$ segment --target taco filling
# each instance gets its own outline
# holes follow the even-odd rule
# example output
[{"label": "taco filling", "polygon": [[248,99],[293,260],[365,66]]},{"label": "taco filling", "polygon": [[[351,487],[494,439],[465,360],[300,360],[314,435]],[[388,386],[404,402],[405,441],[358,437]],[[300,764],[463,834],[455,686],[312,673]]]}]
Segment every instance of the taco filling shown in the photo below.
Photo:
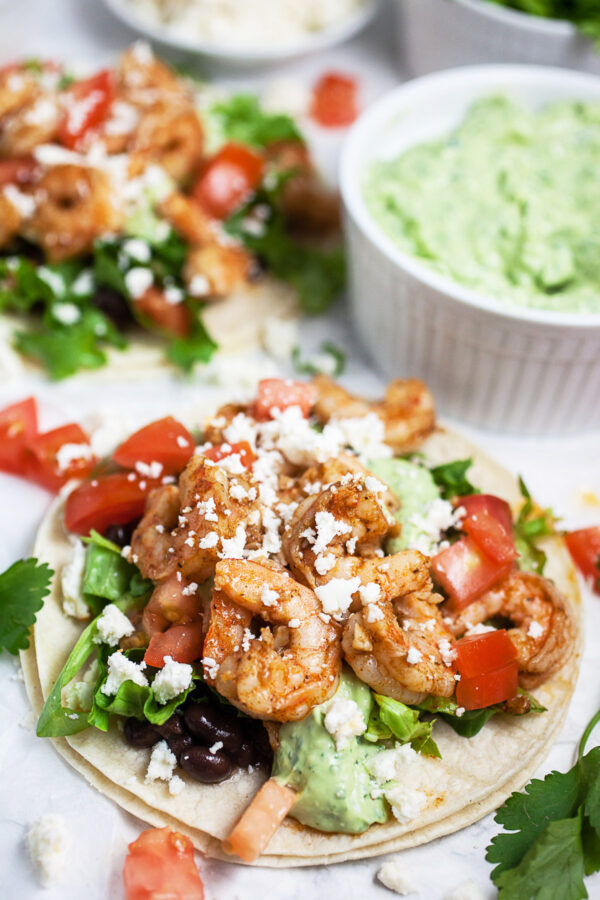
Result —
[{"label": "taco filling", "polygon": [[317,832],[355,835],[388,821],[419,829],[423,812],[444,801],[444,755],[498,723],[512,734],[522,721],[546,716],[544,705],[532,693],[546,687],[574,654],[577,627],[569,603],[544,573],[545,557],[536,540],[552,532],[552,518],[534,506],[525,489],[520,508],[491,493],[481,493],[471,482],[471,458],[436,463],[419,450],[436,429],[433,400],[421,381],[394,381],[379,404],[358,399],[323,375],[308,384],[274,379],[261,382],[252,404],[222,406],[193,436],[171,419],[149,425],[131,437],[65,498],[63,520],[73,548],[60,576],[63,612],[86,623],[46,701],[37,726],[39,736],[73,736],[86,729],[116,733],[118,742],[145,753],[145,783],[165,781],[164,791],[174,796],[233,779],[239,769],[270,775],[223,846],[249,862],[261,853],[286,814]]}]

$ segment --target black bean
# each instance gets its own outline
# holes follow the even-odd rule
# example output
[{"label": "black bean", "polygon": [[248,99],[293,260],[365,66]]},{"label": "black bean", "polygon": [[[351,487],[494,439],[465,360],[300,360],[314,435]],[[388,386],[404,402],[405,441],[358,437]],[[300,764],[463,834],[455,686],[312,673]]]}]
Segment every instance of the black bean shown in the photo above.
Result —
[{"label": "black bean", "polygon": [[179,761],[182,753],[193,746],[193,738],[188,734],[181,735],[173,735],[167,738],[168,745],[171,750]]},{"label": "black bean", "polygon": [[161,740],[161,734],[149,723],[132,717],[125,720],[124,731],[124,735],[128,744],[137,748],[144,748],[152,746]]},{"label": "black bean", "polygon": [[167,740],[172,736],[179,736],[183,735],[187,732],[184,721],[183,715],[177,710],[164,724],[155,726],[160,735]]},{"label": "black bean", "polygon": [[237,718],[227,716],[223,712],[207,703],[192,703],[184,709],[184,716],[187,729],[200,741],[208,746],[220,741],[227,752],[235,752],[241,748],[243,741],[243,734]]},{"label": "black bean", "polygon": [[103,534],[106,538],[119,546],[123,547],[130,544],[133,532],[137,524],[138,520],[122,525],[110,525]]},{"label": "black bean", "polygon": [[254,746],[250,743],[244,741],[242,744],[240,749],[230,754],[230,758],[235,765],[241,768],[247,768],[258,762],[258,754]]},{"label": "black bean", "polygon": [[120,293],[113,289],[106,286],[100,286],[96,290],[91,299],[94,306],[107,316],[119,330],[124,331],[136,322],[127,301]]},{"label": "black bean", "polygon": [[217,783],[228,777],[233,767],[229,758],[223,753],[219,751],[212,754],[208,748],[196,746],[183,751],[180,757],[179,762],[183,769],[194,779],[207,784]]},{"label": "black bean", "polygon": [[245,734],[247,741],[253,745],[258,755],[263,759],[267,761],[271,761],[273,757],[273,752],[269,740],[268,734],[262,722],[258,720],[247,718],[242,720]]}]

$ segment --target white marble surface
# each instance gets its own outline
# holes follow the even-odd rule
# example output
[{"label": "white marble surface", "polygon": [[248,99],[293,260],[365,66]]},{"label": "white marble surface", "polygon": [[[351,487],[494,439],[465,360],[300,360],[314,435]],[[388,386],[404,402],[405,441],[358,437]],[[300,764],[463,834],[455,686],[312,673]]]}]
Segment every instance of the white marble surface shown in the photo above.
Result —
[{"label": "white marble surface", "polygon": [[[127,845],[139,832],[141,824],[95,793],[62,762],[47,743],[33,737],[24,690],[12,658],[0,657],[0,870],[4,875],[0,895],[7,900],[38,898],[49,900],[122,900],[121,873]],[[23,0],[0,10],[0,60],[31,53],[105,60],[129,39],[96,0]],[[589,488],[600,496],[600,433],[569,442],[509,439],[470,431],[471,436],[513,471],[522,473],[540,502],[553,505],[569,527],[600,521],[600,509],[583,505],[580,493]],[[52,386],[37,378],[0,385],[0,406],[33,392],[40,400],[46,427],[71,418],[82,420],[100,408],[109,408],[141,422],[190,405],[200,396],[212,391],[200,382],[184,383],[172,376],[146,383],[133,380],[120,386],[103,380],[100,394],[93,392],[89,378]],[[337,898],[360,900],[393,896],[373,880],[382,860],[369,860],[329,867],[282,871],[251,869],[199,859],[208,900],[247,900],[272,895],[281,900]],[[483,853],[496,828],[490,816],[470,828],[426,846],[402,853],[402,862],[411,872],[421,898],[441,900],[449,890],[470,879],[476,879],[485,898],[495,897]],[[585,592],[587,646],[580,680],[563,733],[539,773],[571,766],[575,744],[584,726],[600,703],[600,600]],[[375,95],[399,79],[387,37],[386,19],[366,36],[327,55],[327,60],[307,60],[289,67],[310,79],[325,66],[343,67],[361,73],[367,98]],[[48,496],[38,488],[0,474],[0,570],[29,552],[36,526],[48,503]],[[65,816],[69,826],[70,843],[66,876],[57,886],[43,891],[26,855],[23,838],[28,824],[50,810]],[[343,307],[339,307],[325,320],[306,326],[303,344],[314,348],[325,335],[354,350],[346,377],[349,386],[374,394],[382,385],[352,341]],[[332,162],[339,142],[333,138],[320,144],[319,151]],[[590,896],[600,897],[600,876],[587,880]]]}]

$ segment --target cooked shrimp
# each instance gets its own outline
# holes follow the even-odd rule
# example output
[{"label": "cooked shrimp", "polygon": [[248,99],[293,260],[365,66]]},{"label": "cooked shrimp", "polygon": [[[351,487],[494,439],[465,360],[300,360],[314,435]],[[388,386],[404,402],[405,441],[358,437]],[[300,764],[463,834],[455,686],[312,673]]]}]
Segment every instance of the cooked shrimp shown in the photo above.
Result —
[{"label": "cooked shrimp", "polygon": [[[336,690],[341,670],[341,651],[338,626],[321,618],[319,601],[310,589],[296,582],[286,573],[247,560],[224,560],[217,564],[209,627],[204,647],[205,678],[225,697],[237,707],[257,718],[281,721],[295,721],[304,718],[312,708],[328,699]],[[265,623],[258,635],[251,629],[255,616]]]},{"label": "cooked shrimp", "polygon": [[[358,458],[348,453],[341,452],[337,457],[328,458],[325,462],[312,465],[303,472],[297,483],[300,496],[313,494],[318,490],[326,488],[332,484],[342,481],[348,474],[365,477],[376,477],[360,462]],[[379,483],[381,489],[377,495],[382,502],[391,514],[399,506],[398,501],[384,483]]]},{"label": "cooked shrimp", "polygon": [[201,246],[215,241],[215,231],[210,219],[197,202],[182,193],[176,192],[167,197],[160,205],[160,211],[167,220],[186,242],[192,246]]},{"label": "cooked shrimp", "polygon": [[0,73],[0,120],[5,116],[18,110],[27,104],[31,104],[40,94],[39,83],[33,75],[25,70],[15,70],[9,67]]},{"label": "cooked shrimp", "polygon": [[191,287],[195,282],[205,281],[205,295],[218,296],[225,296],[241,285],[247,283],[254,275],[254,263],[250,254],[243,248],[238,246],[221,244],[214,240],[200,247],[193,247],[189,250],[184,269],[184,278],[187,285]]},{"label": "cooked shrimp", "polygon": [[165,105],[156,108],[142,117],[134,135],[131,145],[131,151],[138,166],[143,169],[151,162],[157,163],[165,169],[177,183],[184,183],[194,174],[202,158],[203,132],[198,116],[193,108],[178,110]]},{"label": "cooked shrimp", "polygon": [[366,557],[374,555],[386,537],[396,530],[396,523],[374,493],[366,489],[359,475],[359,482],[353,481],[347,484],[335,483],[316,495],[310,496],[301,502],[293,514],[283,537],[283,548],[285,556],[295,577],[312,587],[324,583],[334,577],[339,577],[337,564],[341,557],[358,555]]},{"label": "cooked shrimp", "polygon": [[113,205],[110,185],[105,172],[90,168],[71,164],[54,166],[46,172],[39,182],[36,193],[37,207],[31,222],[32,231],[38,242],[42,245],[51,261],[60,261],[89,251],[95,239],[106,233],[118,230],[121,220],[121,214]]},{"label": "cooked shrimp", "polygon": [[202,602],[198,594],[198,585],[182,577],[179,572],[156,586],[143,612],[142,621],[143,627],[147,635],[151,636],[155,633],[164,631],[172,625],[185,625],[198,620],[202,617]]},{"label": "cooked shrimp", "polygon": [[361,417],[373,412],[383,421],[385,428],[385,440],[396,453],[404,453],[416,448],[435,427],[435,415],[433,398],[423,382],[417,379],[399,379],[391,382],[388,386],[384,399],[376,402],[369,402],[354,396],[327,376],[321,375],[312,380],[318,395],[314,410],[317,417],[323,422],[333,419]]},{"label": "cooked shrimp", "polygon": [[215,445],[218,445],[226,441],[224,432],[232,422],[237,415],[246,413],[247,409],[246,405],[230,403],[222,406],[216,412],[204,425],[203,435],[205,440]]},{"label": "cooked shrimp", "polygon": [[117,93],[120,99],[143,110],[154,108],[158,102],[168,102],[173,106],[183,102],[191,103],[190,95],[175,72],[157,58],[148,50],[140,53],[138,47],[134,46],[122,55],[118,68],[118,82]]},{"label": "cooked shrimp", "polygon": [[378,692],[409,704],[421,702],[428,695],[448,697],[454,693],[456,683],[452,663],[453,635],[444,623],[438,604],[442,598],[433,593],[427,558],[416,551],[405,551],[381,560],[370,560],[362,564],[362,580],[369,569],[374,576],[360,596],[366,604],[363,610],[351,614],[344,628],[342,643],[345,658],[360,679]]},{"label": "cooked shrimp", "polygon": [[[0,87],[0,156],[17,156],[30,153],[38,145],[52,141],[56,138],[59,119],[59,107],[56,95],[43,91],[35,80],[22,73],[14,73],[5,79]],[[8,89],[16,81],[23,80],[23,86],[14,93]]]},{"label": "cooked shrimp", "polygon": [[508,634],[516,647],[520,672],[519,679],[525,688],[532,688],[542,683],[563,666],[573,652],[575,641],[574,626],[565,599],[551,582],[534,573],[514,572],[497,586],[472,603],[461,613],[454,616],[449,612],[449,626],[456,636],[460,636],[469,628],[496,616],[509,620],[513,627],[508,627]]},{"label": "cooked shrimp", "polygon": [[144,514],[133,533],[131,543],[132,558],[138,566],[143,576],[157,582],[165,580],[174,570],[173,554],[169,552],[172,545],[171,531],[176,527],[180,508],[180,489],[174,485],[166,485],[151,492],[148,496]]}]

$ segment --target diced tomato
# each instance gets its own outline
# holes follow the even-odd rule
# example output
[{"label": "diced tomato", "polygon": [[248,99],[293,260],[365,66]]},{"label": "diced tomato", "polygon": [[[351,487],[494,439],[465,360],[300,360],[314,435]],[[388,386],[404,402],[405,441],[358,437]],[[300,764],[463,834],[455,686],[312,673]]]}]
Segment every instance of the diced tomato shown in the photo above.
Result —
[{"label": "diced tomato", "polygon": [[323,75],[314,86],[311,107],[311,115],[319,125],[326,127],[344,127],[352,124],[359,114],[358,93],[358,85],[355,78],[338,72],[330,72]]},{"label": "diced tomato", "polygon": [[59,125],[59,140],[65,146],[71,149],[76,149],[81,143],[83,138],[92,130],[98,127],[108,116],[115,94],[114,74],[109,70],[104,70],[87,79],[73,83],[64,93],[65,111]]},{"label": "diced tomato", "polygon": [[585,578],[592,579],[592,586],[596,592],[600,594],[600,526],[594,526],[577,530],[566,534],[565,539],[570,553],[577,567]]},{"label": "diced tomato", "polygon": [[194,860],[193,845],[188,837],[167,828],[144,830],[135,842],[129,843],[129,852],[126,858],[123,872],[126,900],[156,900],[160,897],[170,900],[203,900],[204,894],[203,885]]},{"label": "diced tomato", "polygon": [[463,520],[461,527],[487,556],[499,563],[507,563],[512,561],[517,557],[517,553],[514,542],[512,516],[508,503],[500,498],[493,495],[480,494],[462,497],[457,500],[457,505],[465,508],[467,515]]},{"label": "diced tomato", "polygon": [[511,699],[518,694],[518,664],[515,660],[502,668],[470,678],[462,677],[457,685],[456,694],[457,703],[466,710],[481,709]]},{"label": "diced tomato", "polygon": [[299,406],[304,417],[308,417],[316,399],[314,389],[309,383],[294,381],[290,379],[283,379],[272,378],[261,380],[258,385],[257,397],[254,406],[254,414],[257,419],[264,420],[272,418],[272,410],[282,411],[293,406]]},{"label": "diced tomato", "polygon": [[518,658],[516,648],[505,629],[498,629],[487,633],[469,635],[458,640],[455,646],[456,654],[456,667],[461,676],[468,678],[487,673],[504,667]]},{"label": "diced tomato", "polygon": [[154,462],[162,465],[162,471],[155,477],[179,473],[193,454],[195,445],[192,436],[184,426],[172,417],[168,416],[145,426],[136,432],[120,445],[113,455],[114,461],[126,468],[135,468],[137,463],[148,465]]},{"label": "diced tomato", "polygon": [[191,327],[190,311],[184,302],[170,303],[166,298],[165,292],[157,286],[151,286],[142,295],[133,299],[134,309],[138,311],[160,330],[170,336],[186,337],[190,333]]},{"label": "diced tomato", "polygon": [[165,631],[156,633],[151,638],[143,660],[148,664],[161,669],[164,664],[164,656],[170,656],[175,662],[186,663],[191,663],[201,658],[204,641],[203,627],[202,622],[195,622],[183,625],[173,625]]},{"label": "diced tomato", "polygon": [[446,592],[455,609],[462,609],[473,601],[497,582],[508,575],[512,568],[512,562],[499,563],[482,553],[470,537],[465,537],[438,553],[431,561],[431,568],[436,579]]},{"label": "diced tomato", "polygon": [[126,524],[140,517],[145,509],[146,498],[150,491],[160,485],[160,481],[142,478],[135,473],[120,473],[104,476],[83,483],[67,497],[65,509],[65,522],[67,530],[77,534],[86,535],[93,529],[102,533],[111,525]]},{"label": "diced tomato", "polygon": [[221,845],[226,853],[237,855],[246,862],[254,862],[266,847],[275,832],[297,799],[296,792],[274,778],[269,778],[262,786],[242,815],[239,821]]},{"label": "diced tomato", "polygon": [[32,180],[35,171],[38,167],[38,163],[33,156],[18,156],[0,160],[0,187],[4,187],[8,184],[24,184]]},{"label": "diced tomato", "polygon": [[37,408],[35,399],[31,397],[13,404],[0,411],[0,470],[13,474],[25,476],[27,470],[26,466],[27,462],[26,447],[28,443],[37,433]]},{"label": "diced tomato", "polygon": [[[78,424],[68,424],[41,434],[34,435],[27,443],[27,476],[49,490],[57,491],[72,478],[81,478],[86,476],[92,471],[95,461],[90,445],[88,437]],[[65,456],[63,460],[60,452],[63,447]]]},{"label": "diced tomato", "polygon": [[241,464],[250,471],[256,459],[256,457],[248,442],[243,441],[230,444],[226,443],[207,449],[203,451],[203,456],[215,462],[235,454],[239,454]]},{"label": "diced tomato", "polygon": [[264,165],[264,160],[259,154],[242,145],[230,143],[220,149],[205,165],[192,191],[194,197],[208,214],[218,219],[225,219],[240,206],[257,187],[262,177]]}]

